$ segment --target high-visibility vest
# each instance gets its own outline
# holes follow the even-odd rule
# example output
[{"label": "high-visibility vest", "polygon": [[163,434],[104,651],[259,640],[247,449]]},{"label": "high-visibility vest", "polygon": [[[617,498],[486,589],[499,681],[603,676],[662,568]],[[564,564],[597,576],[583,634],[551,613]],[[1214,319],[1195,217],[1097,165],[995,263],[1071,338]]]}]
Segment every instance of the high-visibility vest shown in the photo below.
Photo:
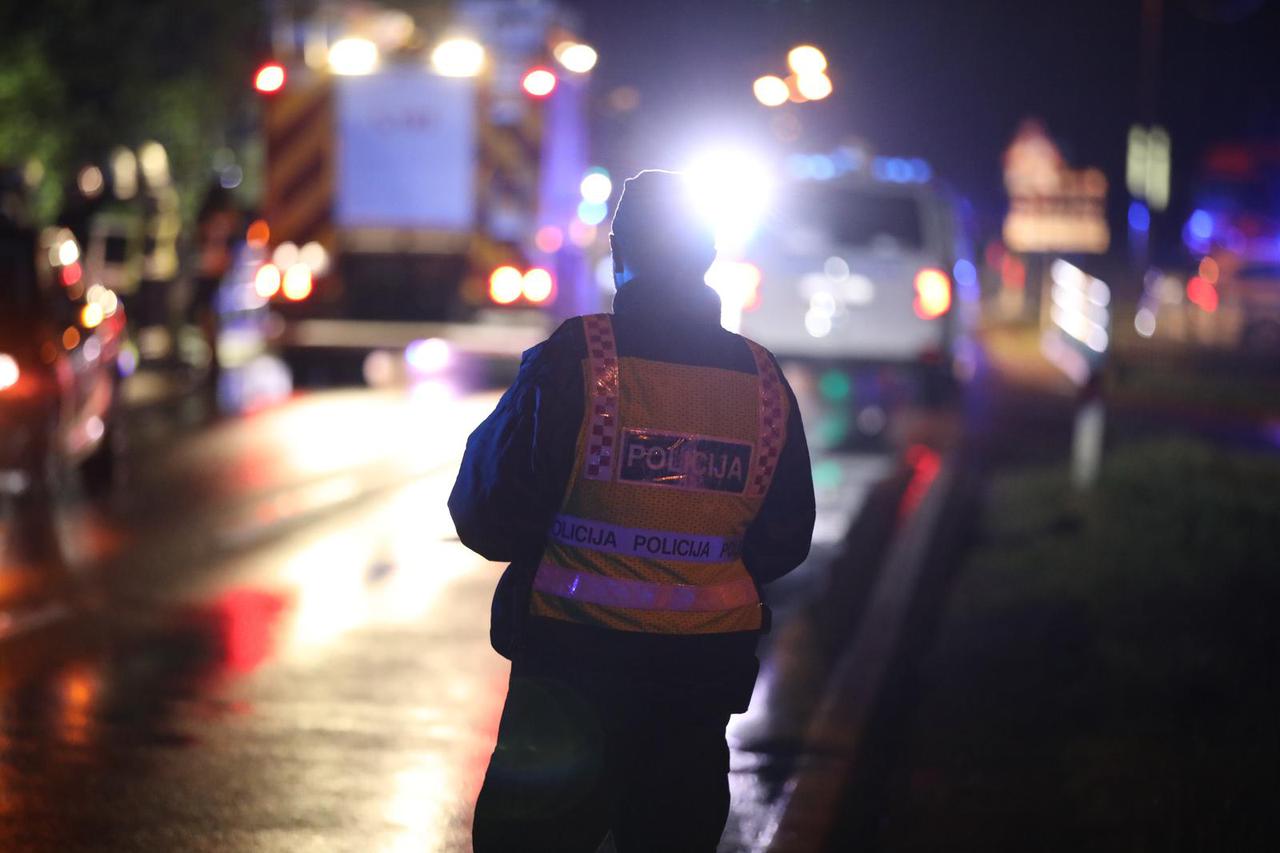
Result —
[{"label": "high-visibility vest", "polygon": [[583,360],[585,404],[577,445],[575,468],[534,579],[530,611],[541,616],[610,629],[671,634],[698,634],[759,629],[763,618],[759,591],[740,558],[744,533],[760,510],[785,440],[789,401],[768,351],[748,340],[756,373],[617,356],[610,314],[583,317],[588,356]]}]

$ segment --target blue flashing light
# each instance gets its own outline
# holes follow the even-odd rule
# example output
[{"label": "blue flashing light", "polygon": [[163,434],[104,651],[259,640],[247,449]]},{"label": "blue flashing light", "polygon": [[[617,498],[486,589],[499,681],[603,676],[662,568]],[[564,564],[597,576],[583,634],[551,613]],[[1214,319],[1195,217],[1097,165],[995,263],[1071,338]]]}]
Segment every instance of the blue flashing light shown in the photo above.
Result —
[{"label": "blue flashing light", "polygon": [[584,200],[578,205],[577,212],[578,217],[584,224],[594,226],[600,224],[607,216],[608,211],[606,203],[594,202]]},{"label": "blue flashing light", "polygon": [[1214,226],[1213,220],[1209,213],[1203,210],[1197,209],[1192,214],[1188,221],[1188,228],[1192,237],[1200,241],[1207,241],[1213,236]]},{"label": "blue flashing light", "polygon": [[918,158],[912,158],[908,163],[912,172],[912,179],[917,182],[924,183],[928,182],[932,177],[932,171],[931,167],[925,160]]},{"label": "blue flashing light", "polygon": [[817,180],[830,180],[836,176],[837,170],[832,158],[822,154],[817,154],[809,157],[807,166],[810,176]]},{"label": "blue flashing light", "polygon": [[788,172],[796,179],[806,179],[810,177],[810,169],[808,156],[803,154],[792,154],[787,157],[785,165]]},{"label": "blue flashing light", "polygon": [[839,172],[857,171],[864,167],[865,160],[865,154],[860,150],[845,146],[841,146],[832,154],[832,159]]},{"label": "blue flashing light", "polygon": [[978,282],[978,277],[975,265],[967,259],[962,258],[956,261],[952,271],[954,280],[960,289],[966,292],[971,292]]},{"label": "blue flashing light", "polygon": [[889,172],[890,180],[899,183],[906,183],[911,181],[913,177],[912,169],[910,165],[907,161],[897,158],[891,158],[889,162]]},{"label": "blue flashing light", "polygon": [[1148,207],[1143,202],[1135,200],[1130,204],[1128,212],[1128,222],[1131,228],[1136,231],[1145,232],[1149,230],[1150,226],[1150,213]]}]

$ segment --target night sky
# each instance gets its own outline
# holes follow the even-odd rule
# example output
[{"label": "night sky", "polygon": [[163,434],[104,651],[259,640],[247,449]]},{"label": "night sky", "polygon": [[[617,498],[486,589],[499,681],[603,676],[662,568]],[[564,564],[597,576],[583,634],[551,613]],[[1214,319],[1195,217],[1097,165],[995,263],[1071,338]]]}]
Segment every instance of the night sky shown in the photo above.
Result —
[{"label": "night sky", "polygon": [[[829,101],[795,108],[815,141],[829,142],[837,131],[862,137],[881,153],[926,157],[938,173],[974,200],[983,223],[993,224],[1002,212],[1000,156],[1022,117],[1041,117],[1073,166],[1099,165],[1112,181],[1113,212],[1124,206],[1123,169],[1127,129],[1139,116],[1143,0],[1071,0],[1067,2],[1019,2],[988,0],[870,0],[814,2],[752,0],[692,2],[579,0],[586,37],[600,49],[595,82],[598,103],[617,85],[634,85],[642,95],[639,109],[622,115],[598,109],[598,156],[625,172],[648,166],[679,166],[693,150],[727,136],[765,137],[773,112],[754,103],[750,82],[762,73],[784,74],[786,49],[799,42],[812,42],[827,52],[836,89]],[[1191,182],[1204,147],[1218,140],[1280,136],[1280,4],[1273,0],[1164,0],[1158,89],[1153,118],[1171,130],[1175,179],[1170,215],[1186,215]]]}]

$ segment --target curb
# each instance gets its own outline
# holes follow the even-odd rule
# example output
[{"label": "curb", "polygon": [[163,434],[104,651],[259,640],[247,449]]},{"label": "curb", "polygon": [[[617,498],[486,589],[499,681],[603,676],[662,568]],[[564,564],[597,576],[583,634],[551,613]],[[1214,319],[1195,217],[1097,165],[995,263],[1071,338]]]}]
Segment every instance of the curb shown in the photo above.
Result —
[{"label": "curb", "polygon": [[787,783],[775,809],[772,834],[762,848],[769,853],[816,853],[827,849],[843,818],[842,805],[867,748],[867,737],[902,645],[903,635],[949,512],[953,509],[961,477],[959,452],[953,450],[946,457],[924,456],[914,464],[915,471],[898,505],[905,518],[893,535],[852,640],[836,661],[823,697],[807,728],[803,759]]}]

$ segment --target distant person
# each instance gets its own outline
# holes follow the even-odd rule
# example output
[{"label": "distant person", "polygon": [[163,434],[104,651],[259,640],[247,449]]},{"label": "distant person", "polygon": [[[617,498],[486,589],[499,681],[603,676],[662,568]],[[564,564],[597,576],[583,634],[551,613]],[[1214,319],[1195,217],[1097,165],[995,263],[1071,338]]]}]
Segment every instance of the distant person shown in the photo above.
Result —
[{"label": "distant person", "polygon": [[188,308],[189,318],[200,330],[210,350],[208,381],[208,387],[216,392],[219,368],[217,347],[219,327],[217,300],[218,290],[223,279],[232,266],[235,246],[244,236],[244,217],[232,193],[215,180],[207,190],[196,218],[196,244],[195,285]]},{"label": "distant person", "polygon": [[593,853],[610,831],[619,852],[715,851],[729,809],[727,727],[730,714],[746,710],[757,672],[756,643],[769,624],[762,587],[795,568],[808,554],[815,514],[809,456],[795,399],[770,352],[720,327],[720,299],[702,281],[715,253],[713,233],[692,214],[682,175],[647,170],[627,181],[613,221],[614,313],[573,318],[524,356],[517,380],[471,437],[449,504],[462,543],[489,559],[509,562],[493,601],[491,641],[512,663],[509,691],[474,820],[475,851]]}]

